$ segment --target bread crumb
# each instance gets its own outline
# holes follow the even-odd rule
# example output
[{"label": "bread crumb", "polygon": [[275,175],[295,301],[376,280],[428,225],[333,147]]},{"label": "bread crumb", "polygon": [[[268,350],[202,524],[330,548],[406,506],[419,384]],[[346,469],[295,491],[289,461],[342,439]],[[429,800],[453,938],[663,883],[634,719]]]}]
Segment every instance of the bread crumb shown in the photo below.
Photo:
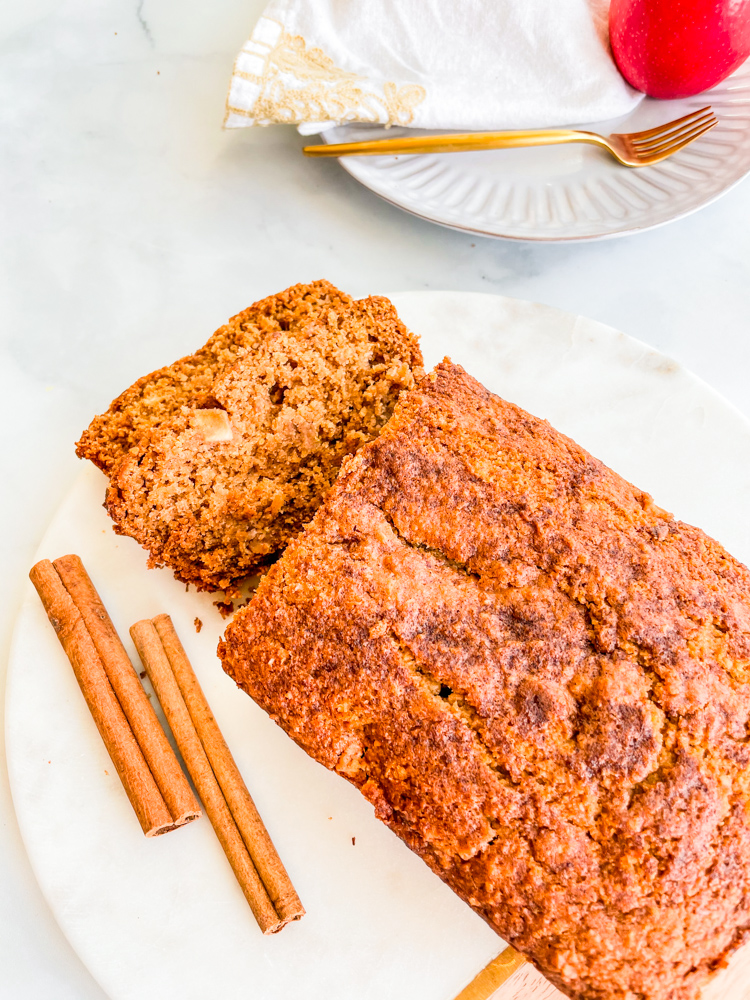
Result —
[{"label": "bread crumb", "polygon": [[352,845],[355,846],[356,840],[356,838],[354,837],[351,838],[352,842]]},{"label": "bread crumb", "polygon": [[203,622],[200,618],[196,617],[194,620],[194,624],[196,632],[199,633],[201,632],[203,626]]},{"label": "bread crumb", "polygon": [[143,378],[114,401],[108,412],[94,420],[77,445],[78,456],[90,459],[111,478],[105,506],[120,532],[137,539],[150,553],[150,566],[169,565],[180,580],[203,590],[231,592],[248,575],[265,570],[316,511],[345,459],[380,432],[402,390],[413,388],[423,373],[418,339],[401,322],[389,300],[377,296],[357,301],[324,281],[295,286],[252,305],[219,329],[199,351]]},{"label": "bread crumb", "polygon": [[214,603],[222,617],[226,618],[232,615],[235,609],[234,604],[230,599],[226,601],[215,601]]}]

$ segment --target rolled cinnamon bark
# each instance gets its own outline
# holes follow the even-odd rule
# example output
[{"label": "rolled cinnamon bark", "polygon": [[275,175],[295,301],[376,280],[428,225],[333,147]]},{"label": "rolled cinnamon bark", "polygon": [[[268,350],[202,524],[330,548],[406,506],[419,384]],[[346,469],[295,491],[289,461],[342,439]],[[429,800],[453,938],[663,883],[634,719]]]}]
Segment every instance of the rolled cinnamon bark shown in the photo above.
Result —
[{"label": "rolled cinnamon bark", "polygon": [[170,813],[175,826],[181,826],[201,816],[200,807],[184,774],[101,599],[78,556],[70,554],[54,560],[53,565],[80,613],[103,665],[105,672]]},{"label": "rolled cinnamon bark", "polygon": [[173,673],[207,757],[247,849],[280,918],[286,922],[301,918],[305,911],[220,730],[169,615],[161,613],[152,620],[170,663]]},{"label": "rolled cinnamon bark", "polygon": [[89,709],[146,837],[158,835],[174,828],[173,818],[148,766],[108,679],[102,662],[80,612],[64,585],[56,569],[49,560],[42,560],[31,569],[30,576],[74,672]]},{"label": "rolled cinnamon bark", "polygon": [[139,654],[161,704],[183,758],[214,829],[242,890],[263,933],[269,934],[280,930],[287,921],[280,918],[254,865],[231,813],[193,723],[159,635],[150,620],[143,620],[132,626],[130,632]]}]

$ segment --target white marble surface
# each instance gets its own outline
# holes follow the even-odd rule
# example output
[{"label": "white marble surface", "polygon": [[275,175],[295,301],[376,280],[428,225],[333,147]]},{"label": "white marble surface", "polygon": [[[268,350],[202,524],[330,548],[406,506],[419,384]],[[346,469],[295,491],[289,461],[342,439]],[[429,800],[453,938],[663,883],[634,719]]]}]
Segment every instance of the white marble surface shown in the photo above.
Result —
[{"label": "white marble surface", "polygon": [[[325,276],[354,294],[424,288],[487,291],[544,302],[604,321],[682,360],[750,416],[750,182],[699,214],[658,231],[620,241],[567,247],[507,244],[460,235],[406,216],[362,189],[334,163],[302,161],[300,137],[285,128],[222,134],[223,101],[233,58],[262,4],[229,0],[184,4],[171,0],[118,0],[96,5],[84,0],[26,0],[0,6],[1,334],[3,480],[0,496],[3,514],[0,691],[12,624],[20,603],[30,561],[47,522],[78,472],[71,444],[90,417],[130,380],[202,339],[227,316],[257,298],[299,280]],[[63,938],[40,895],[18,834],[2,759],[0,766],[0,1000],[103,1000],[103,995]]]}]

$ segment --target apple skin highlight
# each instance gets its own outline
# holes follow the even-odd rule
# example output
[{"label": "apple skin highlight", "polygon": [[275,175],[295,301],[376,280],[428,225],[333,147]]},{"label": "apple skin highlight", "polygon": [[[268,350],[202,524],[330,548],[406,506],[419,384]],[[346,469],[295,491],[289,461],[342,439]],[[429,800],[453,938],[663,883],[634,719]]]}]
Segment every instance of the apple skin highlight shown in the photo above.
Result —
[{"label": "apple skin highlight", "polygon": [[612,51],[620,72],[632,86],[654,98],[677,99],[691,96],[715,86],[742,64],[750,55],[750,0],[611,0],[609,17]]}]

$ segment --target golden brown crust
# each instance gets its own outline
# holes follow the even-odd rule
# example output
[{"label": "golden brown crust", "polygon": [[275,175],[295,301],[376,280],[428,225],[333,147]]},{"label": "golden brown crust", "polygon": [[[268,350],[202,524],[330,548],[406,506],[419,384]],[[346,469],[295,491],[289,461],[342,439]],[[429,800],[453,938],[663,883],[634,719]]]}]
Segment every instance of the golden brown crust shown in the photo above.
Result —
[{"label": "golden brown crust", "polygon": [[348,461],[318,514],[265,577],[254,600],[232,621],[220,650],[225,669],[307,752],[360,787],[379,816],[496,930],[525,954],[565,993],[590,1000],[692,1000],[713,970],[749,935],[750,911],[750,573],[716,542],[661,510],[652,501],[550,426],[488,392],[456,366],[445,362],[414,391],[404,395],[380,436]]},{"label": "golden brown crust", "polygon": [[194,353],[139,379],[112,402],[107,412],[95,418],[77,443],[78,457],[89,459],[108,475],[127,452],[158,425],[172,419],[182,405],[190,405],[208,394],[215,377],[235,363],[241,351],[254,349],[266,335],[284,329],[306,317],[315,317],[321,310],[348,308],[353,300],[326,281],[320,280],[307,285],[296,285],[256,303],[232,318],[215,332],[204,346]]},{"label": "golden brown crust", "polygon": [[422,369],[417,339],[403,326],[389,300],[373,297],[356,302],[324,281],[310,286],[297,286],[251,307],[220,329],[200,352],[138,382],[115,401],[107,414],[97,418],[79,443],[79,452],[106,470],[111,478],[105,504],[119,532],[137,539],[150,552],[150,565],[169,565],[179,579],[203,589],[227,589],[268,562],[311,517],[336,476],[343,458],[376,435],[391,413],[400,390],[411,388]]}]

